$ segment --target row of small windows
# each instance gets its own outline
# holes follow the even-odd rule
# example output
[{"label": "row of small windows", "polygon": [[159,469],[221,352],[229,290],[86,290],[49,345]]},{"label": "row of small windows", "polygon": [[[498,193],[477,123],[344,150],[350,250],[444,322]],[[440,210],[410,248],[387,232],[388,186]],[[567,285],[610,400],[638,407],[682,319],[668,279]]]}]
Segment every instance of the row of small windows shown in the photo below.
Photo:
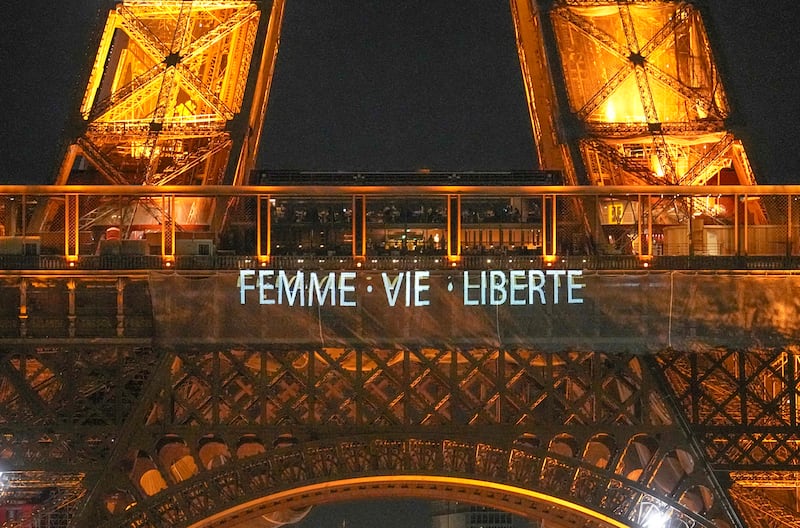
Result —
[{"label": "row of small windows", "polygon": [[501,528],[510,527],[512,522],[512,516],[510,513],[490,510],[486,510],[482,511],[471,511],[469,517],[469,522],[471,526],[475,527],[479,526],[483,528]]}]

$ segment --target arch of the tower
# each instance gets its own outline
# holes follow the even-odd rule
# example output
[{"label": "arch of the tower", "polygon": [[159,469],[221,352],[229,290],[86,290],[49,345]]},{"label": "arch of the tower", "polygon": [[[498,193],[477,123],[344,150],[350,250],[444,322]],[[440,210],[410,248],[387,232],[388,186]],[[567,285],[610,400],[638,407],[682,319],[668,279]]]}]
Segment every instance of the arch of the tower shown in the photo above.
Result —
[{"label": "arch of the tower", "polygon": [[[266,527],[300,520],[311,506],[357,499],[417,498],[457,500],[500,509],[534,519],[543,519],[565,527],[602,527],[649,526],[658,519],[673,526],[731,527],[731,520],[693,455],[664,439],[638,433],[626,438],[598,432],[581,438],[565,432],[542,435],[526,432],[511,442],[477,441],[474,434],[430,435],[371,434],[302,442],[285,435],[268,444],[255,435],[246,435],[228,444],[219,437],[191,448],[171,434],[161,439],[154,458],[140,451],[129,475],[134,491],[107,498],[105,505],[113,513],[103,526],[177,527],[208,528],[234,527],[255,519]],[[177,444],[187,449],[176,449],[165,458],[164,446]],[[203,449],[215,442],[216,459]]]},{"label": "arch of the tower", "polygon": [[393,496],[453,498],[508,510],[528,517],[548,519],[567,526],[649,526],[653,515],[672,519],[674,526],[733,527],[727,499],[686,437],[640,359],[589,353],[542,354],[523,350],[353,350],[336,348],[258,351],[238,349],[204,352],[204,347],[184,346],[164,355],[155,373],[154,398],[139,410],[143,422],[114,445],[121,455],[112,462],[114,492],[95,501],[92,525],[156,527],[232,527],[250,517],[278,525],[298,519],[313,504],[350,499]]}]

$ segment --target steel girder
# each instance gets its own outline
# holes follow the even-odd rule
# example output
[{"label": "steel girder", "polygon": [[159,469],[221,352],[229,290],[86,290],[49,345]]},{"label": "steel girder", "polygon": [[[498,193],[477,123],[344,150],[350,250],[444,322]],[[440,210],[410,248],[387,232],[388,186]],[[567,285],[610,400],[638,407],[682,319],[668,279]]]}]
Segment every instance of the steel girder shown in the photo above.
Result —
[{"label": "steel girder", "polygon": [[[693,488],[713,490],[718,506],[725,501],[705,465],[717,471],[739,470],[733,477],[745,481],[757,472],[785,470],[798,460],[795,413],[792,356],[789,352],[719,351],[719,355],[671,352],[659,353],[656,376],[635,356],[610,356],[595,352],[546,354],[523,350],[479,350],[203,349],[160,351],[145,347],[84,345],[5,349],[0,370],[3,403],[0,454],[18,470],[40,468],[54,477],[73,478],[92,490],[90,502],[80,503],[83,520],[116,522],[101,506],[109,495],[123,490],[141,506],[136,515],[152,516],[154,511],[170,511],[185,488],[212,490],[216,478],[240,481],[243,460],[234,447],[244,439],[259,438],[269,465],[274,463],[271,441],[291,432],[301,451],[320,449],[321,440],[330,453],[359,440],[375,447],[390,438],[408,452],[413,439],[436,437],[435,453],[447,453],[444,442],[471,442],[468,453],[499,448],[510,465],[512,446],[538,454],[542,460],[568,446],[570,450],[562,462],[569,479],[561,498],[573,497],[578,476],[588,466],[602,491],[624,485],[628,509],[642,491],[676,503]],[[193,476],[179,480],[157,453],[165,438],[180,439],[196,462]],[[149,497],[132,477],[131,457],[145,453],[167,482],[167,489]],[[205,465],[199,449],[210,437],[227,445],[229,470]],[[641,473],[632,477],[623,468],[632,444],[653,446],[653,458],[641,461]],[[203,515],[196,503],[184,513],[169,513],[189,520]],[[542,473],[535,473],[533,489],[547,494],[558,488],[542,488]],[[602,463],[590,458],[600,444],[609,451]],[[672,389],[665,393],[657,380],[662,374]],[[269,493],[272,488],[248,488],[248,493]],[[214,502],[213,508],[226,509],[234,503]],[[331,477],[355,478],[355,474],[330,473]],[[610,499],[597,491],[603,509]],[[684,434],[680,420],[685,420],[692,435]],[[307,455],[290,455],[289,460],[306,460]],[[676,416],[674,408],[685,408],[686,416]]]},{"label": "steel girder", "polygon": [[[703,526],[718,517],[733,525],[724,507],[725,499],[674,418],[656,384],[637,358],[593,353],[542,354],[525,350],[452,350],[234,349],[162,351],[98,347],[90,354],[85,346],[4,353],[0,375],[5,413],[2,417],[3,440],[0,452],[21,470],[38,463],[45,467],[86,473],[90,496],[80,515],[81,521],[117,523],[104,509],[109,497],[121,493],[143,506],[129,515],[160,515],[151,526],[177,526],[235,505],[202,498],[186,512],[175,513],[176,498],[209,486],[221,464],[241,469],[245,457],[237,448],[244,440],[257,438],[270,462],[280,451],[273,451],[269,441],[290,433],[303,449],[319,449],[316,438],[340,457],[342,446],[365,441],[364,452],[374,452],[390,438],[404,452],[419,438],[438,438],[428,452],[444,460],[455,445],[469,457],[488,452],[505,467],[500,474],[480,472],[488,462],[477,459],[453,473],[497,484],[509,483],[513,445],[540,461],[550,460],[558,477],[548,477],[548,462],[526,469],[524,488],[572,500],[577,492],[584,506],[629,523],[643,501],[675,509],[675,513]],[[184,445],[190,471],[183,473],[164,454],[164,445]],[[203,446],[212,440],[227,447],[220,465],[204,459]],[[153,491],[142,477],[141,464],[151,464],[166,488]],[[424,461],[413,459],[410,466],[383,461],[383,473],[403,475]],[[360,471],[330,473],[337,479],[374,475],[375,467]],[[708,504],[693,513],[683,502],[695,504],[697,497],[713,495]],[[295,467],[298,475],[317,480],[323,477]],[[220,479],[246,482],[220,469]],[[448,466],[432,466],[433,473],[447,476]],[[271,491],[257,486],[241,496]],[[291,460],[308,460],[307,455],[291,455]],[[331,463],[340,468],[346,461],[334,458]],[[285,486],[299,486],[302,481],[284,481]]]},{"label": "steel girder", "polygon": [[[242,139],[229,131],[229,123],[241,113],[250,76],[250,65],[259,26],[260,11],[256,2],[233,0],[216,2],[167,0],[160,2],[129,0],[117,4],[108,16],[81,108],[84,131],[77,137],[71,138],[57,178],[56,184],[114,183],[139,185],[221,184],[224,180],[233,143]],[[30,224],[36,231],[58,231],[59,203],[47,203],[40,206]],[[212,222],[209,212],[200,224],[206,225]],[[90,213],[96,218],[104,217],[104,210]],[[111,223],[126,233],[128,226]]]},{"label": "steel girder", "polygon": [[[686,2],[622,2],[562,1],[555,3],[551,11],[558,51],[571,109],[585,129],[580,145],[589,180],[596,185],[614,184],[621,177],[637,182],[642,180],[642,171],[648,171],[650,179],[669,184],[704,184],[723,169],[734,168],[738,182],[752,185],[753,177],[748,169],[733,161],[742,155],[740,140],[732,139],[721,150],[718,135],[730,135],[724,122],[728,114],[728,106],[701,17],[695,7]],[[618,150],[618,158],[626,160],[615,169],[605,169],[595,160],[598,156],[606,160],[610,149]],[[632,172],[625,168],[633,164],[639,168]],[[606,144],[604,149],[593,148],[601,142]],[[709,148],[716,150],[713,156],[706,155]]]}]

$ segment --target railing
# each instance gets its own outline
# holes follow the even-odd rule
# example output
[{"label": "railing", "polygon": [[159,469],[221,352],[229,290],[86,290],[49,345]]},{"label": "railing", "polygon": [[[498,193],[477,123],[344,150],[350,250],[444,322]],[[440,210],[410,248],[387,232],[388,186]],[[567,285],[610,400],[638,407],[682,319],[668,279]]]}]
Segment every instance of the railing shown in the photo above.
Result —
[{"label": "railing", "polygon": [[800,270],[800,256],[657,256],[644,260],[635,255],[594,255],[560,256],[554,260],[540,256],[530,257],[491,255],[480,257],[466,257],[457,262],[450,261],[445,257],[420,256],[354,258],[341,256],[324,257],[310,256],[287,256],[271,257],[268,261],[253,255],[217,255],[211,256],[181,255],[167,261],[159,256],[144,255],[80,256],[75,260],[60,256],[30,256],[0,255],[0,271],[73,270],[97,271],[190,270],[203,271],[263,268],[267,269],[346,270],[360,269],[369,270],[402,270],[495,269],[499,270],[522,269],[577,269],[602,271],[619,270],[702,270],[783,271]]},{"label": "railing", "polygon": [[504,268],[540,266],[609,270],[620,269],[702,269],[787,270],[800,269],[800,186],[628,187],[578,187],[548,186],[533,178],[525,185],[525,173],[518,173],[504,185],[497,174],[414,175],[401,185],[388,185],[398,174],[344,175],[340,183],[335,173],[303,174],[293,182],[290,173],[279,173],[280,185],[236,187],[222,186],[0,186],[0,270],[139,270],[168,268],[194,270],[237,269],[255,266],[264,267],[333,269],[361,267],[373,269]]}]

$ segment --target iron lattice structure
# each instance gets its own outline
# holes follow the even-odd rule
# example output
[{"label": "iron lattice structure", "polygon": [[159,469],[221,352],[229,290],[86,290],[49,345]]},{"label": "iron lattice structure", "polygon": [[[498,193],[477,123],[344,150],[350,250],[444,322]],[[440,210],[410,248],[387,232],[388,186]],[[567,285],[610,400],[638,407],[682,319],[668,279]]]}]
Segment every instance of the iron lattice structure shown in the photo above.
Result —
[{"label": "iron lattice structure", "polygon": [[[566,182],[573,185],[704,185],[727,184],[754,185],[756,180],[743,145],[726,123],[731,111],[700,10],[692,2],[666,1],[625,2],[585,0],[567,0],[551,2],[511,1],[516,25],[519,52],[539,159],[546,166],[563,170]],[[683,201],[666,198],[654,201],[647,221],[660,226],[694,221],[696,225],[729,224],[737,213],[731,206],[712,200]],[[593,226],[603,222],[603,215],[576,206],[573,215],[581,216],[598,244],[606,237],[619,240],[627,236],[608,229],[601,235]],[[752,201],[743,212],[756,224],[768,223],[768,212],[759,201]],[[646,214],[634,209],[633,215]]]},{"label": "iron lattice structure", "polygon": [[730,111],[711,46],[699,11],[688,2],[614,2],[568,1],[559,3],[551,10],[551,19],[570,110],[585,129],[578,144],[589,182],[594,185],[659,184],[703,185],[711,182],[751,185],[756,183],[741,142],[725,127]]},{"label": "iron lattice structure", "polygon": [[[255,2],[238,0],[211,0],[177,1],[128,0],[117,4],[108,16],[80,109],[84,130],[68,147],[56,180],[57,184],[179,185],[231,183],[229,165],[234,144],[242,146],[244,126],[230,126],[242,112],[261,12]],[[133,202],[120,211],[119,204],[106,205],[101,201],[81,214],[80,229],[87,230],[94,226],[121,225],[128,231],[134,226],[158,225],[164,221],[162,209],[158,204]],[[172,219],[183,226],[207,226],[213,222],[214,203],[195,201],[186,205],[186,213]],[[51,202],[39,212],[33,223],[41,230],[57,230],[61,227],[62,205]]]},{"label": "iron lattice structure", "polygon": [[[530,348],[394,348],[250,345],[161,346],[155,333],[146,279],[102,272],[90,277],[16,274],[4,277],[0,340],[0,459],[3,465],[0,500],[38,501],[37,520],[81,526],[234,526],[257,519],[272,526],[297,518],[316,501],[380,496],[386,493],[468,499],[567,526],[643,526],[650,510],[669,515],[673,527],[798,527],[796,498],[799,466],[797,350],[664,351],[651,357],[570,350],[546,354]],[[562,170],[569,184],[754,184],[755,180],[740,141],[724,126],[729,109],[700,13],[690,2],[573,0],[552,2],[510,1],[532,122],[541,165]],[[56,184],[104,183],[138,185],[242,183],[257,150],[279,31],[282,2],[274,2],[246,131],[235,138],[231,131],[248,98],[251,59],[263,18],[255,2],[233,0],[125,0],[110,13],[80,110],[86,129],[68,148]],[[84,228],[124,225],[129,231],[154,226],[201,229],[213,223],[214,200],[190,200],[180,208],[137,199],[122,205],[99,200],[81,210],[77,194],[38,208],[32,222],[39,230],[70,231],[75,247]],[[731,214],[717,205],[697,202],[688,208],[712,219]],[[757,201],[746,205],[757,223],[766,218]],[[595,221],[591,212],[581,211],[588,227]],[[229,158],[241,143],[237,164]],[[653,216],[671,214],[656,207]]]},{"label": "iron lattice structure", "polygon": [[[800,470],[794,373],[787,365],[798,360],[794,351],[720,351],[714,354],[666,351],[653,357],[585,352],[542,353],[523,349],[373,349],[244,347],[204,345],[165,350],[144,338],[139,314],[121,318],[122,337],[106,338],[103,346],[81,338],[55,346],[37,337],[24,347],[7,338],[0,371],[3,464],[25,471],[8,473],[56,486],[54,466],[78,526],[231,526],[248,518],[302,510],[318,501],[381,496],[387,490],[407,496],[449,495],[571,525],[643,524],[646,509],[668,512],[676,526],[737,526],[738,520],[718,479],[738,481],[729,491],[749,526],[797,526],[797,519],[785,495]],[[100,314],[81,313],[79,328],[97,325],[98,335],[116,333]],[[127,280],[121,295],[141,296],[134,280]],[[92,284],[116,297],[120,289],[92,278]]]},{"label": "iron lattice structure", "polygon": [[574,525],[597,522],[580,513],[531,496],[523,500],[494,486],[507,485],[569,501],[629,525],[643,524],[644,509],[657,507],[685,525],[731,526],[735,523],[719,490],[651,372],[640,358],[590,352],[547,354],[526,350],[391,350],[212,348],[157,352],[152,348],[83,346],[5,352],[2,371],[4,440],[1,448],[7,461],[25,467],[60,465],[88,475],[81,483],[92,491],[81,525],[138,526],[185,526],[230,509],[209,526],[231,525],[245,517],[281,508],[304,508],[331,491],[320,490],[239,511],[241,504],[264,496],[329,481],[364,480],[365,490],[343,491],[347,497],[374,496],[391,486],[392,476],[408,475],[421,482],[407,489],[407,495],[449,493],[441,488],[451,477],[457,492],[529,515],[556,519]]}]

